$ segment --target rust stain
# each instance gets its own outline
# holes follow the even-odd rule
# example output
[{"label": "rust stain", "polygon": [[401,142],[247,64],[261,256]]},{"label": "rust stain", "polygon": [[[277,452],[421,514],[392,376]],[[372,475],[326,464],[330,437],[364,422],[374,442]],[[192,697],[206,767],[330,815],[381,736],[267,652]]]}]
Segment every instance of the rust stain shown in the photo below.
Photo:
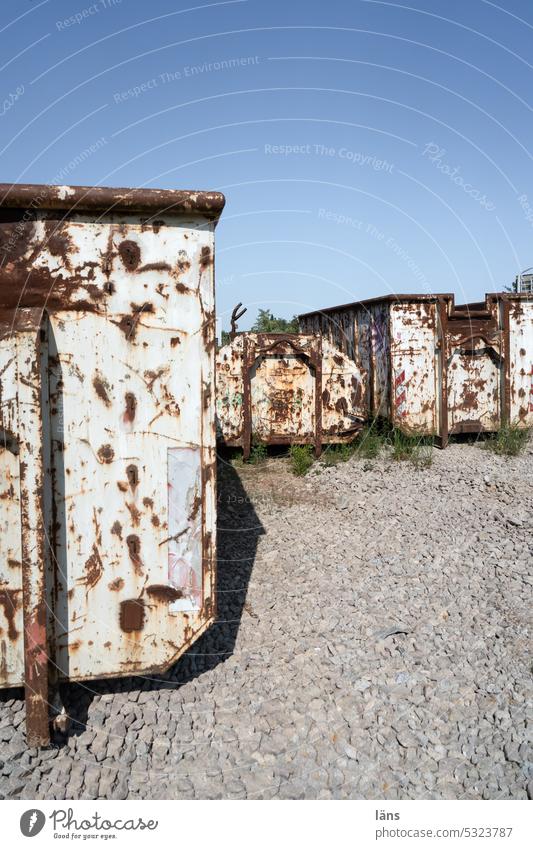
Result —
[{"label": "rust stain", "polygon": [[126,473],[129,485],[133,491],[138,486],[139,480],[139,476],[138,467],[134,464],[130,464],[126,469]]},{"label": "rust stain", "polygon": [[111,387],[106,379],[98,373],[96,373],[93,379],[93,386],[97,396],[108,408],[111,404],[110,395],[111,391]]},{"label": "rust stain", "polygon": [[93,552],[85,563],[85,575],[82,581],[88,589],[94,588],[103,574],[104,568],[99,551],[96,545],[93,545]]},{"label": "rust stain", "polygon": [[142,599],[132,599],[122,601],[120,605],[119,622],[121,630],[126,633],[130,633],[142,631],[145,620],[145,607]]},{"label": "rust stain", "polygon": [[135,271],[140,264],[141,256],[141,251],[139,245],[135,242],[129,239],[121,242],[118,248],[119,255],[125,268],[130,271]]},{"label": "rust stain", "polygon": [[133,563],[136,574],[141,575],[143,574],[143,565],[140,552],[141,552],[141,543],[139,538],[136,534],[131,534],[126,539],[126,543],[128,550],[130,559]]},{"label": "rust stain", "polygon": [[124,580],[120,577],[115,579],[108,584],[108,588],[112,591],[120,591],[124,586]]},{"label": "rust stain", "polygon": [[124,423],[133,423],[136,417],[137,401],[135,395],[131,392],[127,392],[125,395],[125,408],[123,418]]},{"label": "rust stain", "polygon": [[189,520],[192,521],[195,519],[202,505],[202,497],[197,494],[194,499],[189,516]]},{"label": "rust stain", "polygon": [[2,588],[0,591],[0,605],[3,609],[4,615],[8,623],[8,636],[11,641],[15,642],[19,635],[15,625],[15,617],[19,605],[18,594],[23,592],[21,589],[12,589]]},{"label": "rust stain", "polygon": [[101,446],[98,450],[97,454],[99,459],[101,463],[108,464],[112,462],[115,456],[114,451],[109,443]]},{"label": "rust stain", "polygon": [[212,263],[211,250],[209,246],[203,246],[201,250],[200,261],[200,265],[201,271],[205,271]]},{"label": "rust stain", "polygon": [[145,588],[148,595],[158,601],[172,602],[183,597],[182,591],[167,585],[152,585]]},{"label": "rust stain", "polygon": [[114,321],[129,341],[134,341],[136,337],[139,322],[143,313],[153,313],[154,309],[152,304],[146,302],[145,304],[139,305],[133,303],[130,305],[131,309],[131,313],[123,315],[119,322]]},{"label": "rust stain", "polygon": [[127,503],[126,506],[130,514],[133,526],[136,527],[140,524],[140,519],[141,515],[140,511],[137,506],[133,503]]},{"label": "rust stain", "polygon": [[164,262],[155,262],[146,264],[137,269],[137,272],[140,273],[150,271],[163,271],[170,272],[172,271],[171,267],[168,263]]},{"label": "rust stain", "polygon": [[113,525],[111,529],[111,533],[119,537],[120,540],[122,540],[122,527],[121,523],[117,520],[116,520]]}]

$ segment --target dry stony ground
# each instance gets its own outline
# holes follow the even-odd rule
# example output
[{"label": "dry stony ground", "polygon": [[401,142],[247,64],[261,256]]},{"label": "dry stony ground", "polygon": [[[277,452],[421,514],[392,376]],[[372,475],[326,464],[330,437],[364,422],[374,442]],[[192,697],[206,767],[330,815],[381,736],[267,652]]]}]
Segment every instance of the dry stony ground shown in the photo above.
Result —
[{"label": "dry stony ground", "polygon": [[315,467],[305,479],[294,478],[281,458],[241,470],[221,462],[220,511],[219,621],[163,679],[138,679],[65,688],[65,700],[75,723],[68,738],[47,751],[25,750],[22,693],[4,692],[0,706],[1,793],[8,798],[417,798],[520,799],[532,796],[530,644],[533,529],[533,448],[517,459],[500,458],[474,445],[452,445],[445,452],[435,451],[432,468],[416,470],[409,462],[352,460],[332,468]]}]

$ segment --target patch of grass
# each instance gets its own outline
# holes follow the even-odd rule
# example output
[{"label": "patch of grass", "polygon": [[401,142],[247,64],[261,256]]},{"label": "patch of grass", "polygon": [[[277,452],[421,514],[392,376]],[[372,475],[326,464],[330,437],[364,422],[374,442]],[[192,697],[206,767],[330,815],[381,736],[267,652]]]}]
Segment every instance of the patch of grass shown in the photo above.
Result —
[{"label": "patch of grass", "polygon": [[312,447],[308,445],[301,446],[297,445],[292,445],[289,450],[289,456],[293,473],[297,476],[304,476],[309,470],[313,464],[314,460],[314,456]]},{"label": "patch of grass", "polygon": [[357,439],[357,441],[352,444],[353,452],[358,458],[365,459],[374,459],[378,457],[386,438],[382,432],[382,429],[378,423],[372,423],[372,425],[365,427]]},{"label": "patch of grass", "polygon": [[267,446],[264,444],[259,442],[253,441],[250,452],[249,462],[254,465],[258,465],[266,461],[268,454]]},{"label": "patch of grass", "polygon": [[356,447],[352,441],[351,443],[347,443],[331,444],[326,446],[321,457],[321,462],[326,466],[335,466],[340,462],[345,462],[353,456],[356,450]]},{"label": "patch of grass", "polygon": [[393,460],[398,461],[410,460],[416,468],[427,468],[432,465],[433,453],[433,436],[425,436],[407,435],[395,428],[392,432],[389,438],[389,443],[392,449],[391,456]]},{"label": "patch of grass", "polygon": [[499,431],[492,435],[484,442],[483,447],[501,456],[518,456],[525,448],[531,434],[531,429],[525,428],[520,428],[514,425],[504,427]]}]

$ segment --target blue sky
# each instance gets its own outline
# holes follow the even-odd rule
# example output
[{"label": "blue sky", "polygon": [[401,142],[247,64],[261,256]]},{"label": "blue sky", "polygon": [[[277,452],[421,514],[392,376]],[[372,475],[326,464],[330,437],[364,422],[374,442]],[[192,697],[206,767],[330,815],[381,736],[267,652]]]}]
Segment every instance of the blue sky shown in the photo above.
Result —
[{"label": "blue sky", "polygon": [[477,299],[510,283],[517,271],[533,264],[532,71],[533,4],[525,0],[408,0],[404,3],[361,0],[321,3],[242,0],[216,3],[126,0],[3,0],[0,13],[1,63],[0,153],[2,181],[221,189],[228,201],[217,231],[217,308],[226,328],[233,305],[239,300],[250,308],[241,330],[252,322],[259,306],[282,316],[391,292],[455,292],[458,302]]}]

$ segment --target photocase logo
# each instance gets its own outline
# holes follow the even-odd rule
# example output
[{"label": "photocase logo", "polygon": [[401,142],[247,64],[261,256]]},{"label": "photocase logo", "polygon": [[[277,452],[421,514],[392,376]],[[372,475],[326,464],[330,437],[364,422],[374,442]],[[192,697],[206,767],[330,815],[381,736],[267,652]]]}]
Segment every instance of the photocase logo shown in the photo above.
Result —
[{"label": "photocase logo", "polygon": [[41,810],[35,809],[31,809],[25,812],[24,812],[20,819],[20,830],[25,837],[33,837],[40,833],[44,826],[46,821],[45,815]]}]

